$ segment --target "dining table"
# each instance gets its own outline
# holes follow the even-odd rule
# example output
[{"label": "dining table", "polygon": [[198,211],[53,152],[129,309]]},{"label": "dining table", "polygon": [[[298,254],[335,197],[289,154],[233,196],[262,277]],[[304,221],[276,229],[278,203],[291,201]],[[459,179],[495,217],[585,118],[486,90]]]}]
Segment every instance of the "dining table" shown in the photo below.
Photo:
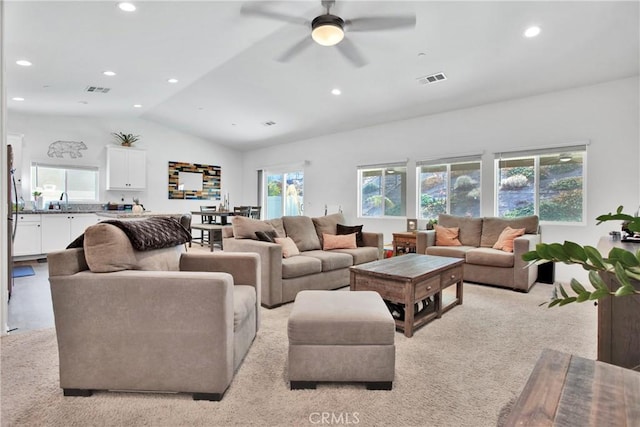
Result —
[{"label": "dining table", "polygon": [[214,220],[215,216],[220,218],[219,225],[228,225],[228,216],[234,216],[234,211],[204,210],[199,210],[197,211],[191,211],[191,215],[200,215],[203,219],[202,223],[218,223],[218,221]]}]

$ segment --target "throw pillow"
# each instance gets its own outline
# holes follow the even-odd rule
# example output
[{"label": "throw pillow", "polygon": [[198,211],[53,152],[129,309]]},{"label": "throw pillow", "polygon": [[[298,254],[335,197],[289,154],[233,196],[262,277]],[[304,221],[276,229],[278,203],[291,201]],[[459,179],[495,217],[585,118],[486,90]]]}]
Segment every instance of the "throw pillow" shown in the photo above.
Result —
[{"label": "throw pillow", "polygon": [[435,225],[436,242],[436,246],[461,246],[461,243],[458,238],[459,232],[459,228],[457,227],[447,228],[439,225]]},{"label": "throw pillow", "polygon": [[321,217],[312,218],[313,223],[318,237],[321,245],[323,244],[323,235],[324,233],[336,235],[340,233],[336,233],[337,224],[341,223],[345,221],[343,214],[339,212],[339,213],[332,214]]},{"label": "throw pillow", "polygon": [[269,231],[256,231],[255,234],[259,241],[269,242],[271,243],[275,243],[275,238],[278,237],[277,233],[274,229]]},{"label": "throw pillow", "polygon": [[323,233],[323,250],[340,249],[357,249],[356,240],[356,233],[349,234],[345,235],[335,235]]},{"label": "throw pillow", "polygon": [[233,216],[232,223],[233,234],[236,239],[249,239],[258,240],[255,233],[257,231],[269,231],[274,230],[273,226],[262,221],[242,216]]},{"label": "throw pillow", "polygon": [[301,254],[298,249],[298,248],[293,240],[289,236],[284,238],[275,238],[275,243],[282,245],[282,252],[283,258],[287,258]]},{"label": "throw pillow", "polygon": [[525,228],[514,229],[508,226],[500,234],[497,241],[493,246],[494,249],[500,249],[506,252],[513,252],[514,244],[514,239],[525,234]]},{"label": "throw pillow", "polygon": [[300,251],[319,250],[322,248],[314,225],[310,217],[302,216],[285,216],[282,218],[287,237],[291,237]]},{"label": "throw pillow", "polygon": [[111,224],[103,223],[99,223],[88,227],[85,231],[83,245],[87,264],[92,272],[100,273],[105,272],[113,272],[136,268],[136,258],[133,247],[124,231]]},{"label": "throw pillow", "polygon": [[337,233],[335,234],[341,235],[345,235],[349,234],[356,233],[356,243],[357,247],[361,247],[365,246],[364,244],[362,231],[363,225],[349,226],[344,225],[340,224],[337,224]]}]

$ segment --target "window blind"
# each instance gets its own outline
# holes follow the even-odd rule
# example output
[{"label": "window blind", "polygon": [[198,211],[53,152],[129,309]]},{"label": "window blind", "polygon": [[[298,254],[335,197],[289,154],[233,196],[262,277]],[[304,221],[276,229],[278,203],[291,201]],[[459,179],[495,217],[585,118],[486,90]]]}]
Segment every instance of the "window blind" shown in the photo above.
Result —
[{"label": "window blind", "polygon": [[503,159],[534,156],[539,155],[559,154],[571,152],[586,151],[588,143],[581,144],[536,148],[514,151],[498,152],[494,153],[496,159]]}]

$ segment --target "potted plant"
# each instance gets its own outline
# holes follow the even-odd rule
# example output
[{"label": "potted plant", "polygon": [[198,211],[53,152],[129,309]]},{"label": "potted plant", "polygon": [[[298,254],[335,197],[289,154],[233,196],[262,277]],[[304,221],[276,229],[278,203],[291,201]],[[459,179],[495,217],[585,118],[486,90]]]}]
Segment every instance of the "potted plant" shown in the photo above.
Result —
[{"label": "potted plant", "polygon": [[426,227],[426,229],[429,230],[433,230],[435,225],[439,222],[438,221],[437,219],[431,219],[427,222]]},{"label": "potted plant", "polygon": [[142,213],[144,210],[143,206],[140,204],[139,199],[140,198],[133,198],[133,203],[132,212],[135,213]]},{"label": "potted plant", "polygon": [[42,191],[38,189],[35,189],[32,194],[34,198],[34,204],[36,209],[40,209],[40,210],[44,208],[44,200],[42,196]]},{"label": "potted plant", "polygon": [[[532,264],[539,264],[547,262],[561,262],[567,264],[576,264],[580,265],[589,272],[589,281],[594,290],[588,289],[576,279],[571,279],[570,286],[575,295],[570,295],[561,284],[556,284],[551,300],[548,304],[549,307],[565,305],[574,302],[582,302],[599,299],[610,296],[618,297],[629,295],[640,295],[640,291],[633,286],[631,280],[640,281],[640,250],[635,254],[624,249],[613,247],[605,259],[596,248],[591,246],[582,246],[566,240],[564,243],[538,244],[536,250],[525,253],[522,258]],[[624,222],[623,228],[631,233],[640,233],[640,216],[633,216],[622,212],[623,207],[619,206],[615,214],[609,213],[597,217],[598,223],[614,220],[620,220]],[[602,278],[602,274],[614,274],[619,287],[611,291]]]},{"label": "potted plant", "polygon": [[116,133],[112,133],[112,134],[116,139],[121,146],[125,146],[129,147],[134,143],[139,140],[140,136],[139,135],[127,134],[122,132],[118,132]]}]

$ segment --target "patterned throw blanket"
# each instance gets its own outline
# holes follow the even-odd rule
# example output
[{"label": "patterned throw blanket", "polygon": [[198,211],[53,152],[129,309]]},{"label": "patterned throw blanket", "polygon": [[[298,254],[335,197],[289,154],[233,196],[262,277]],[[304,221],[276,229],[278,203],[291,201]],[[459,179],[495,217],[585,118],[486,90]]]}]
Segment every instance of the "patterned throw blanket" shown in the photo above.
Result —
[{"label": "patterned throw blanket", "polygon": [[[107,220],[100,222],[114,225],[122,230],[128,237],[134,249],[142,251],[146,250],[166,248],[183,244],[191,240],[191,233],[181,225],[177,219],[170,217],[151,217],[141,220],[130,221],[114,220]],[[84,234],[71,243],[67,248],[75,248],[83,246]]]}]

